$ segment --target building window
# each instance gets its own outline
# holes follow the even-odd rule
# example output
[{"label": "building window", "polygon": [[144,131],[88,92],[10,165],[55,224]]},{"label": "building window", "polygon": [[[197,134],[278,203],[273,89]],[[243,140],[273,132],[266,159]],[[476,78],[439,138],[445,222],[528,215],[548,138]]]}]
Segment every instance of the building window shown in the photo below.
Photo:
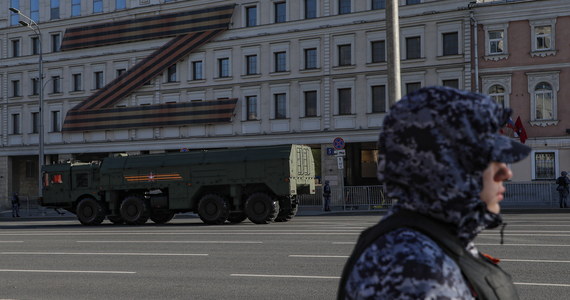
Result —
[{"label": "building window", "polygon": [[167,82],[176,82],[177,80],[177,68],[176,64],[172,65],[173,66],[168,67],[167,72]]},{"label": "building window", "polygon": [[415,37],[410,37],[406,38],[406,59],[416,59],[421,58],[421,39],[420,35]]},{"label": "building window", "polygon": [[52,93],[61,93],[61,80],[59,76],[53,76],[51,77],[52,85]]},{"label": "building window", "polygon": [[489,50],[489,54],[500,54],[504,53],[504,31],[502,30],[494,30],[488,32]]},{"label": "building window", "polygon": [[12,85],[12,97],[19,97],[21,96],[20,89],[20,81],[18,80],[13,80],[11,81]]},{"label": "building window", "polygon": [[31,115],[31,122],[32,120],[31,129],[31,133],[39,133],[39,112],[32,112]]},{"label": "building window", "polygon": [[444,56],[451,55],[456,55],[459,53],[458,48],[458,32],[451,32],[449,33],[444,33],[442,34],[443,46],[443,54]]},{"label": "building window", "polygon": [[[14,26],[15,25],[19,25],[19,15],[16,13],[10,11],[10,25]],[[10,7],[17,9],[19,9],[19,0],[10,0]]]},{"label": "building window", "polygon": [[77,73],[72,75],[73,81],[73,91],[82,91],[82,75],[81,73]]},{"label": "building window", "polygon": [[192,64],[192,79],[195,80],[202,80],[204,79],[203,72],[203,62],[201,61],[193,61]]},{"label": "building window", "polygon": [[117,78],[121,76],[126,73],[126,69],[122,68],[121,69],[117,69],[116,72],[116,76]]},{"label": "building window", "polygon": [[317,0],[305,0],[304,4],[305,12],[305,19],[309,19],[316,18],[317,16]]},{"label": "building window", "polygon": [[36,22],[37,23],[39,23],[39,0],[30,0],[30,18]]},{"label": "building window", "polygon": [[126,9],[126,0],[115,0],[115,9],[117,10]]},{"label": "building window", "polygon": [[304,93],[305,107],[305,117],[316,117],[317,115],[317,91],[305,91]]},{"label": "building window", "polygon": [[349,66],[352,64],[351,59],[351,46],[350,44],[346,44],[344,45],[339,45],[338,48],[339,59],[338,64],[340,66]]},{"label": "building window", "polygon": [[372,41],[371,44],[371,54],[372,52],[371,58],[371,62],[374,63],[384,62],[386,61],[385,52],[385,41]]},{"label": "building window", "polygon": [[286,22],[286,2],[278,2],[274,3],[274,23],[279,23]]},{"label": "building window", "polygon": [[346,14],[351,13],[351,0],[338,0],[338,14]]},{"label": "building window", "polygon": [[535,49],[538,51],[544,50],[548,50],[552,49],[551,45],[552,37],[552,27],[550,26],[536,26],[535,28],[534,26],[535,40]]},{"label": "building window", "polygon": [[61,40],[61,36],[58,32],[57,34],[53,34],[51,35],[52,47],[52,52],[59,52],[60,50]]},{"label": "building window", "polygon": [[246,58],[246,75],[253,75],[258,73],[257,70],[257,55],[247,55]]},{"label": "building window", "polygon": [[246,109],[247,117],[246,115],[247,120],[256,120],[258,119],[257,110],[258,103],[257,102],[257,96],[246,96]]},{"label": "building window", "polygon": [[222,58],[218,59],[218,72],[219,78],[223,78],[230,77],[229,62],[229,58]]},{"label": "building window", "polygon": [[413,82],[409,83],[406,83],[406,93],[408,94],[420,89],[421,87],[421,83],[419,82]]},{"label": "building window", "polygon": [[11,115],[12,119],[12,134],[20,134],[20,114],[18,113]]},{"label": "building window", "polygon": [[104,83],[104,73],[101,71],[96,71],[98,72],[94,72],[94,87],[95,89],[99,89],[103,87]]},{"label": "building window", "polygon": [[59,19],[60,17],[59,0],[51,0],[50,3],[50,20],[52,20]]},{"label": "building window", "polygon": [[103,10],[103,0],[93,0],[93,13],[101,13]]},{"label": "building window", "polygon": [[18,38],[17,40],[13,40],[11,41],[12,49],[12,57],[19,57],[20,55],[20,41]]},{"label": "building window", "polygon": [[72,17],[76,16],[80,16],[81,14],[81,0],[72,0],[71,5],[71,15]]},{"label": "building window", "polygon": [[343,89],[338,89],[339,111],[339,115],[350,115],[351,113],[351,88],[341,88]]},{"label": "building window", "polygon": [[457,79],[449,79],[445,80],[442,80],[442,85],[445,86],[457,89],[459,89],[459,80]]},{"label": "building window", "polygon": [[421,3],[421,0],[406,0],[406,5],[419,4]]},{"label": "building window", "polygon": [[555,118],[553,114],[554,110],[553,91],[552,86],[548,83],[544,82],[540,82],[535,88],[533,97],[535,98],[535,120],[551,120]]},{"label": "building window", "polygon": [[317,49],[315,48],[304,49],[305,67],[305,69],[315,69],[318,67],[317,62]]},{"label": "building window", "polygon": [[52,111],[51,114],[52,119],[51,126],[51,132],[60,132],[61,130],[61,126],[60,115],[61,115],[60,111]]},{"label": "building window", "polygon": [[386,7],[386,0],[371,0],[371,9],[374,10],[381,9],[385,9]]},{"label": "building window", "polygon": [[285,119],[286,117],[286,94],[284,93],[279,93],[281,94],[276,94],[274,95],[275,107],[275,119]]},{"label": "building window", "polygon": [[535,152],[534,155],[535,175],[535,179],[556,179],[555,160],[555,152]]},{"label": "building window", "polygon": [[284,52],[276,52],[274,53],[275,63],[275,72],[284,72],[287,70],[286,67],[286,52],[282,51]]},{"label": "building window", "polygon": [[31,52],[32,55],[38,55],[40,51],[40,42],[38,37],[32,37],[31,40],[32,51]]},{"label": "building window", "polygon": [[386,112],[386,86],[384,85],[380,85],[376,86],[371,86],[372,92],[372,112],[375,113],[382,113]]},{"label": "building window", "polygon": [[245,8],[246,18],[246,27],[250,27],[257,26],[257,7],[255,6],[250,6],[252,7],[247,7]]},{"label": "building window", "polygon": [[488,91],[488,94],[492,100],[493,100],[503,107],[505,107],[505,89],[502,85],[495,84],[490,87]]},{"label": "building window", "polygon": [[32,78],[31,81],[32,91],[31,95],[39,95],[39,90],[40,86],[39,79],[37,78]]}]

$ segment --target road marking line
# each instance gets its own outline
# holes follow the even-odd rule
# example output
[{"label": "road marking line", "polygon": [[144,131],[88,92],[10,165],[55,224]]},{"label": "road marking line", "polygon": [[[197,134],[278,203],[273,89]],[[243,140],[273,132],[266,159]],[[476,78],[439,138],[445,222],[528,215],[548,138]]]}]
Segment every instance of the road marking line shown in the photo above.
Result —
[{"label": "road marking line", "polygon": [[259,274],[230,274],[230,276],[237,277],[257,277],[278,278],[294,278],[315,279],[340,279],[340,277],[338,276],[313,276],[293,275],[279,275]]},{"label": "road marking line", "polygon": [[[509,237],[510,236],[532,236],[551,237],[565,237],[570,236],[570,234],[515,234],[507,233]],[[500,233],[496,233],[494,234],[480,234],[477,236],[486,236],[484,237],[491,236],[498,236],[499,234]]]},{"label": "road marking line", "polygon": [[502,259],[501,257],[500,261],[503,262],[528,262],[547,263],[570,263],[570,261],[562,260],[533,260],[515,259]]},{"label": "road marking line", "polygon": [[332,244],[339,245],[353,245],[357,243],[355,242],[332,242]]},{"label": "road marking line", "polygon": [[82,273],[103,274],[136,274],[136,272],[120,271],[85,271],[77,270],[79,271],[69,270],[28,270],[8,269],[0,269],[0,272],[21,272],[42,273]]},{"label": "road marking line", "polygon": [[540,247],[570,247],[570,245],[549,244],[508,244],[490,243],[476,243],[477,246],[521,246]]},{"label": "road marking line", "polygon": [[24,241],[0,241],[0,243],[24,243]]},{"label": "road marking line", "polygon": [[208,256],[208,254],[197,254],[175,253],[87,253],[59,252],[0,252],[0,254],[7,255],[102,255],[135,256]]},{"label": "road marking line", "polygon": [[570,284],[558,284],[540,283],[528,283],[514,282],[515,285],[526,285],[543,286],[560,287],[570,287]]},{"label": "road marking line", "polygon": [[78,243],[185,243],[206,244],[263,244],[263,242],[261,241],[75,241]]},{"label": "road marking line", "polygon": [[289,257],[306,258],[348,258],[349,256],[331,255],[289,255]]},{"label": "road marking line", "polygon": [[273,235],[322,235],[320,236],[329,235],[360,235],[361,231],[356,231],[354,232],[250,232],[252,233],[244,232],[199,232],[165,233],[161,232],[151,233],[115,232],[102,233],[98,232],[82,233],[14,233],[12,234],[8,233],[4,233],[0,234],[0,236],[67,236],[106,235],[131,235],[129,236],[138,235]]}]

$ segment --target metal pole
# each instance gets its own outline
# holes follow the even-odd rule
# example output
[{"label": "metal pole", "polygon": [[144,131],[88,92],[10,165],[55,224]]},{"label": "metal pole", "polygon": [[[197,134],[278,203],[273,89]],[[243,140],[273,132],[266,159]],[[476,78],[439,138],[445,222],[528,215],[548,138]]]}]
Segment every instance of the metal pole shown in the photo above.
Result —
[{"label": "metal pole", "polygon": [[386,0],[386,22],[387,44],[387,57],[388,79],[388,102],[391,107],[395,102],[401,98],[400,57],[399,15],[398,0]]},{"label": "metal pole", "polygon": [[43,195],[42,172],[42,167],[45,163],[44,156],[44,129],[43,118],[44,120],[43,111],[44,94],[43,91],[43,60],[42,37],[41,31],[39,25],[33,20],[29,17],[23,14],[22,12],[15,8],[10,7],[9,10],[23,17],[29,21],[27,22],[21,21],[19,22],[21,25],[30,29],[38,36],[39,46],[38,77],[39,75],[39,117],[39,125],[38,142],[39,146],[38,163],[38,195],[40,199]]}]

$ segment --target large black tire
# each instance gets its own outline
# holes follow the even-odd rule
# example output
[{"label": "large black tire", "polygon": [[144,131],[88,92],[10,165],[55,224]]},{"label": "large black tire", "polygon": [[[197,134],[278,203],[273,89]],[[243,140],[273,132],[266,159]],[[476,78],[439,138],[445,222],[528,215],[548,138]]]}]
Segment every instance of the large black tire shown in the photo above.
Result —
[{"label": "large black tire", "polygon": [[157,211],[159,212],[155,212],[151,213],[150,219],[155,223],[158,224],[163,224],[167,223],[171,220],[172,220],[175,214],[174,212],[168,211]]},{"label": "large black tire", "polygon": [[[276,219],[275,218],[275,222],[286,222],[292,219],[296,214],[298,210],[298,206],[296,203],[292,203],[288,205],[283,204],[282,205],[280,201],[280,211]],[[286,201],[290,201],[288,200],[283,200]]]},{"label": "large black tire", "polygon": [[86,225],[98,225],[102,223],[105,218],[105,212],[101,204],[93,198],[85,198],[79,201],[77,206],[76,213],[77,217],[81,224]]},{"label": "large black tire", "polygon": [[125,223],[131,225],[141,225],[146,223],[150,215],[150,211],[147,204],[144,200],[137,196],[127,196],[123,201],[120,206],[120,210],[121,216]]},{"label": "large black tire", "polygon": [[268,195],[264,193],[255,193],[248,197],[245,204],[245,208],[246,214],[249,220],[254,223],[259,224],[267,224],[273,222],[277,216],[279,212],[279,202],[273,199]]},{"label": "large black tire", "polygon": [[107,215],[108,220],[112,223],[116,225],[120,225],[125,223],[124,219],[122,217],[118,216],[113,216],[109,215],[108,217]]},{"label": "large black tire", "polygon": [[241,212],[237,212],[235,213],[230,213],[228,220],[231,223],[240,223],[247,219],[247,215],[245,213]]},{"label": "large black tire", "polygon": [[198,207],[198,214],[200,218],[204,223],[212,225],[217,225],[222,224],[228,219],[229,213],[229,209],[228,204],[225,199],[218,195],[214,194],[207,194],[200,199]]}]

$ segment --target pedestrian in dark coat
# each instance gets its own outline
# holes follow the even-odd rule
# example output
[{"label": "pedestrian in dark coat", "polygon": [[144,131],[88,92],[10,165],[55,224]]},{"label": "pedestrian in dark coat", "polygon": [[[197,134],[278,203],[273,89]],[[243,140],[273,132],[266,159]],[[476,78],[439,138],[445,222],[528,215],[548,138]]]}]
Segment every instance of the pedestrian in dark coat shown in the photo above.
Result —
[{"label": "pedestrian in dark coat", "polygon": [[331,190],[330,184],[328,180],[326,180],[324,185],[323,188],[324,207],[325,212],[326,211],[330,211]]},{"label": "pedestrian in dark coat", "polygon": [[[388,197],[397,201],[379,224],[385,223],[393,216],[410,215],[420,217],[440,226],[464,254],[502,274],[500,282],[489,283],[477,272],[478,281],[469,281],[464,273],[463,265],[443,250],[443,246],[423,230],[402,226],[391,230],[370,241],[360,254],[356,254],[353,265],[346,264],[339,290],[338,299],[475,299],[473,287],[485,286],[481,291],[498,294],[494,298],[517,299],[516,290],[509,275],[490,262],[479,253],[473,242],[478,233],[487,228],[494,228],[502,224],[499,202],[503,199],[505,190],[502,182],[512,177],[512,173],[507,164],[517,162],[529,154],[530,148],[500,134],[499,131],[509,118],[511,110],[503,108],[487,96],[444,87],[423,88],[408,95],[396,103],[385,118],[379,141],[378,178],[386,187]],[[483,300],[486,295],[478,295]]]},{"label": "pedestrian in dark coat", "polygon": [[13,218],[18,217],[20,217],[19,212],[20,204],[20,200],[18,195],[15,191],[13,194],[11,204],[12,202],[12,216]]},{"label": "pedestrian in dark coat", "polygon": [[568,173],[566,171],[562,171],[561,176],[557,178],[556,182],[558,185],[557,190],[559,194],[559,200],[560,208],[566,208],[568,207],[567,198],[570,192],[570,180],[567,176]]}]

